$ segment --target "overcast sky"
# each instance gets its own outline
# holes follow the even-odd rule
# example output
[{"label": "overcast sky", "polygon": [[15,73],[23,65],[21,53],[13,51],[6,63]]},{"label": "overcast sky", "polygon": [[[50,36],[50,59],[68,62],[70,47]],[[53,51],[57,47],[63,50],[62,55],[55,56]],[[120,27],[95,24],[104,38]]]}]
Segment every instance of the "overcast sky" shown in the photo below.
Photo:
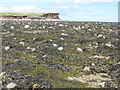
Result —
[{"label": "overcast sky", "polygon": [[82,21],[100,21],[113,22],[117,22],[118,20],[118,1],[120,0],[1,0],[0,7],[0,11],[3,12],[36,12],[40,13],[51,12],[56,12],[60,13],[60,18],[64,20]]}]

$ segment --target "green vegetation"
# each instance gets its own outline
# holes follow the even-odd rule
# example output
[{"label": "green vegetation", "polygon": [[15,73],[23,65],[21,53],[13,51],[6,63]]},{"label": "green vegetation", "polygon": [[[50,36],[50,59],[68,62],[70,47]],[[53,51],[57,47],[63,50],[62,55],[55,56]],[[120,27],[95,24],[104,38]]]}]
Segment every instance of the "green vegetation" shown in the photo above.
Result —
[{"label": "green vegetation", "polygon": [[[79,29],[80,30],[75,30],[74,31],[73,26],[81,26],[81,22],[76,25],[76,23],[69,23],[68,21],[66,25],[66,23],[58,22],[34,21],[19,21],[21,22],[13,21],[6,21],[6,22],[3,26],[3,31],[7,33],[3,35],[3,62],[2,62],[5,67],[4,72],[16,71],[20,71],[23,75],[29,75],[34,77],[36,81],[31,83],[38,83],[38,84],[43,80],[47,81],[48,82],[55,88],[81,88],[88,87],[89,85],[85,83],[79,82],[72,80],[68,80],[68,77],[77,77],[91,73],[94,73],[96,69],[99,72],[103,72],[103,70],[107,72],[111,66],[111,65],[116,63],[116,59],[115,55],[117,56],[115,52],[119,51],[114,47],[118,45],[115,43],[117,38],[116,31],[116,29],[113,33],[108,30],[91,29],[91,31],[89,31],[87,27],[85,30]],[[22,15],[27,15],[31,16],[36,15],[41,15],[32,13],[27,14],[9,13],[3,13],[3,15],[13,15],[19,16]],[[111,57],[110,59],[100,58],[90,58],[96,55],[98,56]],[[84,68],[89,66],[92,71],[90,72],[86,72],[85,73]],[[107,42],[111,42],[113,46],[105,46]],[[101,37],[97,38],[99,34],[102,34],[105,38]],[[10,49],[5,51],[4,47],[10,47]],[[11,25],[15,27],[15,29],[10,29]],[[29,25],[29,28],[24,28],[25,25]],[[58,47],[63,47],[63,50],[59,50]],[[83,50],[81,51],[80,51],[76,48],[80,48]],[[61,27],[60,24],[65,25],[63,26],[65,27]],[[95,24],[97,28],[99,25]],[[90,27],[92,28],[92,26],[90,23]],[[25,81],[29,84],[30,82]],[[85,27],[85,25],[82,26]],[[20,43],[22,42],[23,44]],[[42,75],[44,76],[39,76]]]},{"label": "green vegetation", "polygon": [[9,12],[7,13],[0,13],[0,16],[43,16],[44,14],[48,14],[46,13],[26,13],[14,12]]}]

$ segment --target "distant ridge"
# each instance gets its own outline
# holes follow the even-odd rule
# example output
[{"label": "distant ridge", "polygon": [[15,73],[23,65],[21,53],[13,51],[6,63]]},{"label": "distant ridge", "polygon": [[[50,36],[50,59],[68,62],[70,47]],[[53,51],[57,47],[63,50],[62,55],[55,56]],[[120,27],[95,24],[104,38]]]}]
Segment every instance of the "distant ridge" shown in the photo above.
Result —
[{"label": "distant ridge", "polygon": [[44,18],[55,19],[59,19],[59,13],[23,13],[17,12],[19,13],[15,12],[11,12],[7,13],[0,13],[0,17],[2,18],[9,19],[19,19],[28,18],[33,19],[34,16],[36,19],[40,19],[41,16],[42,20],[44,16]]}]

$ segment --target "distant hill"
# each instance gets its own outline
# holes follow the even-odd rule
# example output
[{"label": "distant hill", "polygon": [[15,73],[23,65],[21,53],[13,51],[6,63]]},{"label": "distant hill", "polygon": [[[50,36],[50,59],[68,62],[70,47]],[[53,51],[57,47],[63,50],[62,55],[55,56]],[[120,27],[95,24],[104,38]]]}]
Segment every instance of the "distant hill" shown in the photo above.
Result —
[{"label": "distant hill", "polygon": [[[18,12],[14,13],[16,12],[12,13],[8,12],[10,13],[0,13],[0,17],[7,19],[20,19],[25,18],[29,18],[34,19],[33,18],[33,17],[38,18],[42,17],[52,19],[59,19],[59,13],[16,13]],[[31,17],[32,17],[32,18],[31,18]]]},{"label": "distant hill", "polygon": [[0,16],[42,16],[46,14],[49,14],[47,13],[26,13],[14,12],[7,12],[9,13],[6,12],[4,13],[0,13]]}]

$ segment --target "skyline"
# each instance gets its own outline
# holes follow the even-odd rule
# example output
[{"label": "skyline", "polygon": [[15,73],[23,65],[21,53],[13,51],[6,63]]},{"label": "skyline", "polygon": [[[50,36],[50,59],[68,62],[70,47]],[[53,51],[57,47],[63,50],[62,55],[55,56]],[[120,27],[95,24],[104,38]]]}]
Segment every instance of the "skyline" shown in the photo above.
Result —
[{"label": "skyline", "polygon": [[113,22],[118,22],[118,1],[120,0],[83,0],[85,1],[79,0],[66,0],[68,1],[60,0],[52,0],[46,1],[48,0],[33,0],[35,1],[29,0],[30,1],[26,0],[27,1],[22,0],[18,1],[20,0],[1,0],[0,7],[0,12],[31,12],[42,13],[55,12],[60,13],[60,18],[64,20],[77,21],[96,21]]}]

